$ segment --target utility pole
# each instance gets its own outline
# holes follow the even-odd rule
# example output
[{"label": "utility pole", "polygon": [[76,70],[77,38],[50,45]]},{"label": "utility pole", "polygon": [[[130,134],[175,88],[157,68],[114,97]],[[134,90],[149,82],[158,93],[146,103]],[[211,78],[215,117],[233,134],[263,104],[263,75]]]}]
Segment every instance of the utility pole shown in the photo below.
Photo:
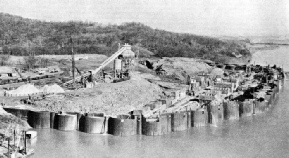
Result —
[{"label": "utility pole", "polygon": [[[114,78],[117,78],[116,63],[116,60],[114,60]],[[118,50],[122,49],[121,48],[121,44],[119,42],[118,44]]]},{"label": "utility pole", "polygon": [[70,38],[71,49],[72,63],[72,71],[73,83],[75,83],[75,59],[74,55],[73,42],[71,36]]}]

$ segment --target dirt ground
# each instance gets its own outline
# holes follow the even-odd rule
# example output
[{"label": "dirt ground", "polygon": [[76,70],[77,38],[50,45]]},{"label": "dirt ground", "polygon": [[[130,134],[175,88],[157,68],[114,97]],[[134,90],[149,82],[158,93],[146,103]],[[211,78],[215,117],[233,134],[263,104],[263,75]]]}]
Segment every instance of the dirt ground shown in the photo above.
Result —
[{"label": "dirt ground", "polygon": [[159,65],[163,65],[162,68],[169,74],[173,74],[178,72],[178,70],[186,72],[189,75],[193,75],[200,72],[207,72],[210,68],[210,66],[200,60],[192,58],[188,58],[178,57],[171,58],[165,57],[167,58],[163,58],[152,64],[155,67]]},{"label": "dirt ground", "polygon": [[81,89],[63,94],[57,95],[52,95],[43,100],[36,101],[36,106],[41,109],[55,111],[63,111],[88,112],[103,112],[108,115],[114,115],[127,113],[131,110],[138,109],[142,108],[144,105],[159,98],[162,93],[162,89],[158,86],[149,82],[142,78],[137,78],[131,77],[133,79],[117,83],[104,83],[96,85],[94,88],[88,89]]}]

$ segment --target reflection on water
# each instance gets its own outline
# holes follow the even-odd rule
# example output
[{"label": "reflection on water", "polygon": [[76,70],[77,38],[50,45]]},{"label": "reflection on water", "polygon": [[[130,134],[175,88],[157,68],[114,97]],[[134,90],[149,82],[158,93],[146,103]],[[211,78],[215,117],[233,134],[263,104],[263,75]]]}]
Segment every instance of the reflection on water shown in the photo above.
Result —
[{"label": "reflection on water", "polygon": [[289,55],[289,46],[279,46],[278,48],[274,49],[264,50],[260,50],[253,54],[251,62],[251,64],[267,65],[270,64],[271,66],[275,64],[279,66],[284,68],[285,71],[289,71],[289,61],[288,63]]},{"label": "reflection on water", "polygon": [[59,157],[85,157],[89,158],[96,157],[233,157],[289,157],[289,96],[289,82],[287,82],[284,89],[279,98],[276,105],[269,111],[265,113],[243,118],[239,120],[225,121],[218,127],[213,127],[193,128],[189,130],[180,132],[175,132],[167,135],[154,137],[142,136],[119,137],[108,135],[89,134],[78,132],[66,132],[49,129],[38,130],[38,136],[37,145],[35,148],[35,153],[33,157],[42,157],[46,158]]}]

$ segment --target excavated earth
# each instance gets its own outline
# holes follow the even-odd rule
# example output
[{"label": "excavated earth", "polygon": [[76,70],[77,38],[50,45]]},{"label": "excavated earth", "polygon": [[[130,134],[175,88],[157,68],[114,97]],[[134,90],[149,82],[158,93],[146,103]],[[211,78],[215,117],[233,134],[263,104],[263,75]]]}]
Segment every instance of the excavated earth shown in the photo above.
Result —
[{"label": "excavated earth", "polygon": [[169,82],[173,82],[177,81],[183,83],[184,83],[187,81],[187,77],[188,75],[192,76],[202,72],[206,73],[210,71],[211,69],[212,68],[201,60],[192,58],[177,57],[171,58],[166,57],[154,62],[153,63],[153,67],[156,68],[160,66],[162,67],[162,68],[165,72],[165,78],[162,79],[165,80]]},{"label": "excavated earth", "polygon": [[140,77],[133,77],[129,80],[125,81],[116,83],[104,83],[96,85],[94,88],[88,89],[81,89],[63,94],[53,95],[48,96],[44,100],[36,101],[36,107],[44,110],[57,111],[64,111],[87,112],[103,112],[108,115],[114,115],[127,113],[131,110],[137,109],[142,107],[146,104],[159,98],[162,94],[162,90],[159,86],[155,85]]},{"label": "excavated earth", "polygon": [[0,135],[3,134],[12,134],[10,133],[13,132],[8,130],[9,125],[11,129],[15,129],[13,128],[18,127],[19,130],[26,130],[30,128],[30,127],[26,121],[22,120],[11,114],[6,112],[1,106],[0,109]]}]

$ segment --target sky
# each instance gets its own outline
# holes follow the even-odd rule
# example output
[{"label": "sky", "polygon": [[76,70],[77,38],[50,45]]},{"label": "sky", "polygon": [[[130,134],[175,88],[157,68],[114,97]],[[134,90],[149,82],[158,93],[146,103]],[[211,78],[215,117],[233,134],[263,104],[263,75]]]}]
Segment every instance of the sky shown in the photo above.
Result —
[{"label": "sky", "polygon": [[29,18],[47,21],[85,21],[96,22],[106,24],[120,24],[126,22],[140,22],[151,27],[175,32],[186,33],[190,33],[209,36],[278,36],[289,35],[289,0],[0,0],[0,12],[2,12]]}]

